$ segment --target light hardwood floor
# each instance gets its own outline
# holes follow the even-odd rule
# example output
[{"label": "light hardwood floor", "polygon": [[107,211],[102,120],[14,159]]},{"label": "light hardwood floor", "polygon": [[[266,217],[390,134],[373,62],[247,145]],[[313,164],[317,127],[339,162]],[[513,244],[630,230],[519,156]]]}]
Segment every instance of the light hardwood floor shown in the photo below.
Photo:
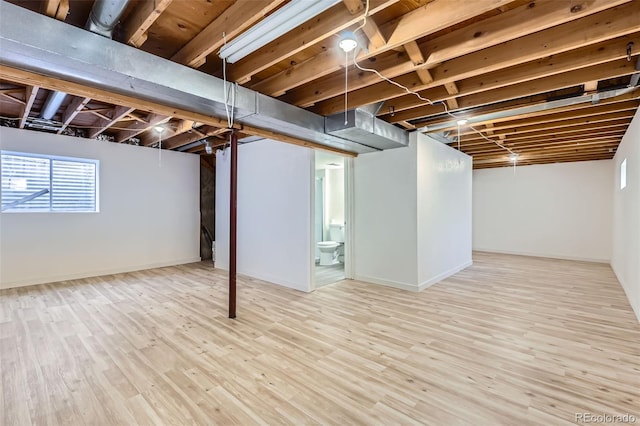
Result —
[{"label": "light hardwood floor", "polygon": [[479,425],[566,424],[576,422],[576,413],[634,414],[640,424],[640,326],[608,265],[476,253],[474,266],[422,292],[412,293],[347,280],[306,294],[245,278],[240,280],[238,320],[226,319],[226,276],[204,263],[73,281],[0,292],[0,366],[2,374],[0,408],[1,425],[150,424],[468,424]]},{"label": "light hardwood floor", "polygon": [[317,264],[316,263],[314,272],[315,274],[315,284],[316,288],[317,288],[340,281],[345,279],[344,264],[338,264],[326,266],[322,266]]}]

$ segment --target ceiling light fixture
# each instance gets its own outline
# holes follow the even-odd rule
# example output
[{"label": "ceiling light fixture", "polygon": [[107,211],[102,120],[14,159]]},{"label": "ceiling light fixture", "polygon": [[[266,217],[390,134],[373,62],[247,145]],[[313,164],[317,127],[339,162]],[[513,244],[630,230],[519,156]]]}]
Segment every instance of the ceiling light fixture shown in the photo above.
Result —
[{"label": "ceiling light fixture", "polygon": [[457,125],[460,126],[467,124],[468,120],[464,119],[461,119],[457,121]]},{"label": "ceiling light fixture", "polygon": [[234,63],[245,57],[274,40],[335,5],[341,2],[341,0],[326,0],[311,2],[307,0],[293,0],[273,13],[222,47],[219,53],[219,57],[230,63]]},{"label": "ceiling light fixture", "polygon": [[[353,32],[348,31],[343,33],[338,44],[341,49],[345,52],[345,79],[344,102],[344,117],[345,115],[344,124],[347,125],[348,123],[348,54],[355,49],[358,45],[357,41]],[[355,51],[354,53],[354,63],[355,61]]]},{"label": "ceiling light fixture", "polygon": [[516,163],[519,157],[519,155],[514,153],[510,155],[509,158],[510,161]]},{"label": "ceiling light fixture", "polygon": [[211,143],[208,139],[206,140],[205,141],[205,152],[210,155],[213,153],[213,148]]},{"label": "ceiling light fixture", "polygon": [[358,43],[353,32],[347,31],[340,37],[339,46],[345,53],[349,53],[358,46]]},{"label": "ceiling light fixture", "polygon": [[162,126],[154,126],[153,129],[158,133],[162,133],[164,131],[164,127]]}]

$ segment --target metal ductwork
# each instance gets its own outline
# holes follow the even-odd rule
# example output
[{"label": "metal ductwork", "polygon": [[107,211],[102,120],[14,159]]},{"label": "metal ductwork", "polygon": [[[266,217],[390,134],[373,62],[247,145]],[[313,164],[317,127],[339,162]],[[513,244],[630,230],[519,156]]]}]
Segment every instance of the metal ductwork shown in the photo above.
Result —
[{"label": "metal ductwork", "polygon": [[96,0],[93,6],[84,29],[111,39],[113,34],[113,30],[119,21],[122,14],[125,10],[130,0]]},{"label": "metal ductwork", "polygon": [[[222,80],[196,70],[49,18],[2,1],[0,7],[0,63],[13,67],[99,89],[219,118],[225,118],[225,94],[231,90]],[[407,146],[408,134],[374,117],[367,117],[368,126],[361,125],[358,136],[337,130],[325,132],[325,117],[234,84],[234,113],[236,122],[326,146],[356,153],[371,152],[386,148]],[[38,31],[24,31],[24,28],[38,28]],[[362,117],[358,112],[353,117]],[[372,130],[368,135],[366,129]]]},{"label": "metal ductwork", "polygon": [[68,95],[65,92],[53,91],[49,93],[49,94],[39,114],[39,118],[45,120],[51,120],[54,116]]},{"label": "metal ductwork", "polygon": [[408,132],[382,120],[376,118],[375,114],[363,108],[356,108],[343,113],[334,114],[325,118],[325,131],[329,134],[347,139],[383,150],[386,149],[408,146],[409,140]]},{"label": "metal ductwork", "polygon": [[[499,119],[524,114],[536,112],[585,103],[597,103],[602,100],[623,95],[634,91],[638,88],[634,86],[620,89],[614,89],[586,95],[578,96],[522,107],[491,113],[475,115],[467,120],[467,125],[472,125],[475,123]],[[427,131],[432,132],[453,127],[457,125],[458,118],[452,118],[451,120],[433,125],[419,128],[418,131],[424,132]],[[453,141],[446,139],[448,144]],[[460,111],[455,114],[462,114]]]},{"label": "metal ductwork", "polygon": [[[114,28],[129,2],[129,0],[96,0],[93,6],[85,28],[90,31],[111,39]],[[38,118],[46,120],[51,120],[54,116],[66,98],[68,94],[58,91],[52,91],[48,96]]]}]

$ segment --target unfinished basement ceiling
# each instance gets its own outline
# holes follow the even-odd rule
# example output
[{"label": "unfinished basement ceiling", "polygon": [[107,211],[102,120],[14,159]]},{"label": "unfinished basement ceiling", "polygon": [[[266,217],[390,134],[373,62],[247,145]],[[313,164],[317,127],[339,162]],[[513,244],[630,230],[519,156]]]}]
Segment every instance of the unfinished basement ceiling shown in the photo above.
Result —
[{"label": "unfinished basement ceiling", "polygon": [[[640,50],[640,0],[472,0],[371,0],[365,26],[356,32],[360,43],[368,48],[355,50],[359,66],[375,70],[437,104],[432,105],[371,73],[355,68],[351,54],[347,71],[347,109],[382,103],[377,112],[377,117],[402,128],[434,133],[474,157],[474,168],[509,166],[509,153],[500,144],[519,154],[518,164],[611,159],[639,103],[640,90],[634,90]],[[324,116],[345,111],[345,56],[338,46],[339,35],[362,26],[366,1],[343,0],[311,20],[227,67],[227,77],[245,87]],[[222,78],[222,62],[216,55],[224,43],[223,32],[228,42],[289,2],[285,0],[225,1],[189,0],[130,1],[114,31],[114,39],[155,55]],[[52,118],[59,126],[51,131],[153,146],[159,138],[152,127],[163,124],[163,148],[204,152],[203,138],[210,137],[224,144],[225,125],[202,121],[195,116],[160,114],[142,104],[134,105],[69,95]],[[65,84],[31,76],[28,83],[2,67],[1,78],[0,116],[12,118],[15,126],[34,128],[43,124],[37,120],[50,90]],[[15,4],[83,29],[94,2],[82,0],[10,1]],[[548,109],[553,100],[575,98],[591,94],[590,101]],[[444,104],[453,115],[470,119],[470,124],[459,126],[444,111]],[[535,107],[529,112],[514,115],[514,108]],[[492,117],[474,123],[473,116]],[[600,100],[598,93],[617,94]]]}]

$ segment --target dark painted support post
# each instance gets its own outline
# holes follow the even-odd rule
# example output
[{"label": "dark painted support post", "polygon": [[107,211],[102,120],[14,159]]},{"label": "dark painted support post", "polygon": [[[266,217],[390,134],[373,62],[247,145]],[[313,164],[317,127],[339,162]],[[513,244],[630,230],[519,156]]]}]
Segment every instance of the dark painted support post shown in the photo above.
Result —
[{"label": "dark painted support post", "polygon": [[238,147],[237,134],[235,130],[231,132],[231,159],[230,182],[230,230],[229,267],[229,318],[236,318],[236,270],[237,250],[236,246],[237,242],[237,169],[238,159],[237,160]]}]

